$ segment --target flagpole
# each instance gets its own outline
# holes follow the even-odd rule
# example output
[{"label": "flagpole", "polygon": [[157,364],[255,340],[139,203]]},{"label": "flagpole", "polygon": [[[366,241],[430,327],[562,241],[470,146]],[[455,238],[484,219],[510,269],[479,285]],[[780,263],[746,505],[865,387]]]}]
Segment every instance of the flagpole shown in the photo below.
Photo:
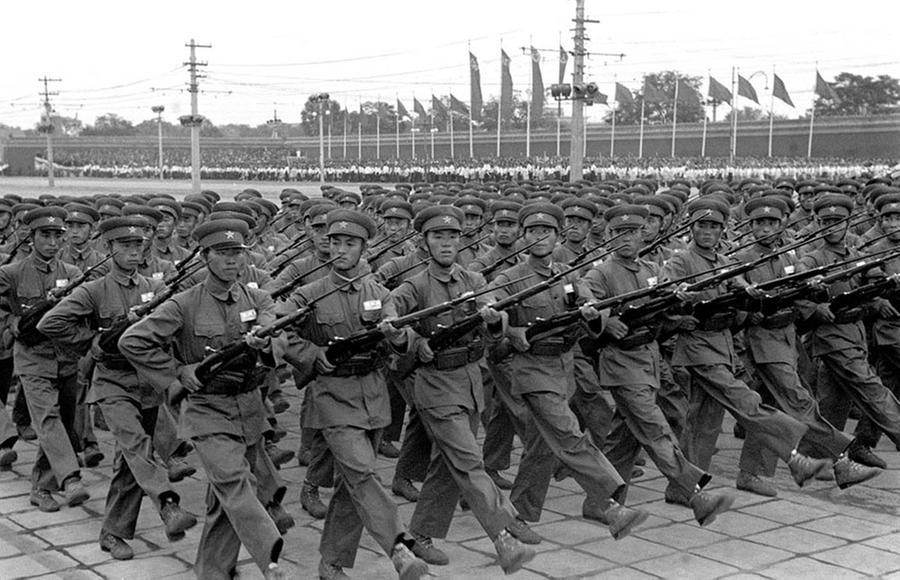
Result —
[{"label": "flagpole", "polygon": [[526,158],[530,158],[531,132],[531,105],[530,101],[526,101]]},{"label": "flagpole", "polygon": [[416,133],[415,120],[413,120],[411,126],[411,141],[412,151],[411,156],[412,160],[416,160],[416,146],[415,137]]},{"label": "flagpole", "polygon": [[380,150],[380,118],[378,105],[380,102],[380,95],[376,102],[375,116],[376,122],[376,159],[379,160],[381,159]]},{"label": "flagpole", "polygon": [[358,160],[362,161],[362,127],[363,117],[362,104],[361,97],[359,97],[359,102],[360,106],[359,110],[358,129]]},{"label": "flagpole", "polygon": [[587,128],[587,122],[585,118],[583,126],[583,144],[582,157],[587,157],[587,137],[588,133]]},{"label": "flagpole", "polygon": [[708,117],[706,109],[706,105],[704,103],[703,110],[703,127],[702,131],[701,152],[701,157],[705,157],[706,155],[707,126],[708,121]]},{"label": "flagpole", "polygon": [[612,112],[612,126],[611,131],[610,154],[610,158],[614,158],[614,141],[615,137],[616,115],[617,109],[616,107],[617,101],[613,100],[614,104],[611,108]]},{"label": "flagpole", "polygon": [[671,144],[671,157],[674,158],[676,149],[676,137],[677,115],[678,96],[679,88],[679,82],[676,74],[675,83],[673,114],[672,141]]},{"label": "flagpole", "polygon": [[[641,119],[639,137],[639,159],[643,157],[643,150],[644,128],[645,99],[646,95],[642,96],[641,109]],[[646,93],[646,89],[644,92]]]},{"label": "flagpole", "polygon": [[773,154],[773,136],[774,114],[774,78],[775,70],[773,66],[773,75],[772,90],[770,96],[769,125],[768,152],[768,157],[772,158]]},{"label": "flagpole", "polygon": [[496,156],[500,158],[501,146],[501,131],[502,109],[503,83],[503,58],[502,37],[500,42],[501,52],[501,88],[500,97],[498,101],[497,118]]},{"label": "flagpole", "polygon": [[470,110],[468,122],[469,144],[469,150],[470,158],[474,158],[473,128],[473,124],[472,113],[473,109],[470,102]]},{"label": "flagpole", "polygon": [[453,116],[452,106],[448,113],[448,119],[450,139],[450,155],[451,159],[455,159],[454,129]]},{"label": "flagpole", "polygon": [[736,67],[732,67],[732,101],[731,105],[732,109],[732,129],[730,153],[730,160],[733,164],[736,155],[737,131],[737,102]]},{"label": "flagpole", "polygon": [[815,115],[815,93],[810,117],[810,123],[809,130],[808,143],[807,158],[811,158],[812,147],[813,137],[813,130]]},{"label": "flagpole", "polygon": [[347,139],[348,121],[348,117],[349,109],[344,111],[343,137],[342,150],[342,159],[346,160],[347,156]]},{"label": "flagpole", "polygon": [[558,106],[557,117],[556,145],[556,156],[560,158],[561,152],[561,100],[557,99]]},{"label": "flagpole", "polygon": [[[395,139],[396,143],[396,157],[399,161],[400,157],[400,115],[398,110],[396,117],[396,135]],[[398,103],[399,103],[399,96],[395,96]]]}]

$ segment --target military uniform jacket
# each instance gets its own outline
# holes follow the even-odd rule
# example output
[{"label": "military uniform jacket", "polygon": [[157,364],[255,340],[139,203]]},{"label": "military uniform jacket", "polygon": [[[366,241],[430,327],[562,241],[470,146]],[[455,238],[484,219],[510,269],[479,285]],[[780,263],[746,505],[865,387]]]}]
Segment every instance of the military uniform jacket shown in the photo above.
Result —
[{"label": "military uniform jacket", "polygon": [[[874,320],[872,327],[872,338],[875,345],[882,346],[900,344],[900,319],[887,319],[879,317]],[[873,253],[890,249],[896,250],[900,249],[900,243],[884,238],[874,243],[865,251]],[[887,276],[900,273],[900,258],[895,258],[884,263],[881,268]],[[893,295],[887,294],[893,305],[900,305],[898,292],[894,290]]]},{"label": "military uniform jacket", "polygon": [[[820,324],[812,330],[811,356],[819,356],[833,352],[856,348],[866,349],[866,338],[863,320],[840,324],[830,323]],[[810,269],[859,256],[859,252],[842,244],[835,245],[823,243],[801,258],[801,266],[806,269]],[[828,288],[829,295],[833,297],[859,286],[861,282],[858,276],[853,279],[834,282]],[[801,306],[801,314],[804,318],[808,318],[816,304],[809,301],[799,302]]]},{"label": "military uniform jacket", "polygon": [[[338,337],[348,337],[371,327],[386,317],[393,317],[397,314],[389,292],[370,275],[316,302],[313,310],[300,325],[285,333],[286,342],[282,342],[283,359],[300,368],[314,365],[317,352]],[[305,426],[318,429],[340,426],[349,426],[367,429],[378,429],[387,426],[391,419],[388,393],[382,368],[374,363],[369,374],[344,377],[319,375],[307,386],[306,396],[310,397],[310,411]],[[302,287],[287,300],[277,305],[280,313],[292,312],[349,281],[332,270],[328,275]]]},{"label": "military uniform jacket", "polygon": [[[528,380],[513,383],[513,393],[518,394],[529,392],[553,392],[567,397],[573,390],[573,355],[570,349],[559,358],[559,365],[549,364],[552,359],[544,356],[515,352],[510,363],[521,375],[526,375]],[[573,273],[555,283],[547,290],[524,300],[506,310],[509,316],[509,327],[525,327],[539,318],[546,318],[577,306],[584,301],[589,292]],[[566,269],[565,265],[554,262],[544,266],[530,255],[525,261],[504,271],[495,278],[494,284],[500,285],[525,276],[531,276],[515,284],[497,289],[494,295],[497,299],[506,297],[547,279]],[[578,334],[568,329],[561,329],[559,336],[565,335],[564,340],[573,343]]]},{"label": "military uniform jacket", "polygon": [[[655,340],[647,344],[631,349],[623,349],[618,347],[615,341],[611,341],[599,350],[597,371],[602,386],[632,385],[641,384],[653,386],[659,386],[659,350]],[[658,266],[653,262],[641,259],[633,260],[613,256],[590,270],[584,279],[588,289],[596,299],[605,299],[655,285],[658,280]]]},{"label": "military uniform jacket", "polygon": [[175,271],[175,267],[173,263],[155,256],[151,253],[144,255],[142,262],[138,265],[138,271],[141,275],[146,276],[152,279],[161,281],[171,273]]},{"label": "military uniform jacket", "polygon": [[502,260],[504,261],[499,267],[485,277],[489,283],[502,271],[519,263],[520,259],[519,254],[513,255],[516,250],[515,244],[509,247],[502,247],[496,244],[490,249],[480,255],[467,265],[467,269],[477,272],[481,272],[486,268]]},{"label": "military uniform jacket", "polygon": [[[375,260],[369,262],[371,269],[376,271],[389,260],[415,253],[417,247],[408,240],[406,242],[386,251]],[[387,241],[383,235],[379,240],[374,241],[368,245],[373,248],[375,253],[379,252],[382,246],[388,246],[395,242]]]},{"label": "military uniform jacket", "polygon": [[159,238],[154,239],[151,248],[151,254],[157,258],[176,264],[184,259],[189,255],[191,251],[176,244],[173,238],[171,237],[163,240]]},{"label": "military uniform jacket", "polygon": [[[427,408],[446,406],[459,406],[479,413],[484,407],[484,396],[481,372],[477,361],[453,369],[437,370],[432,362],[418,367],[414,391],[415,402],[418,407]],[[485,279],[479,274],[467,270],[454,263],[448,271],[438,267],[432,263],[426,270],[405,281],[390,293],[399,316],[454,299],[467,292],[481,290],[485,285]],[[426,340],[440,325],[449,326],[458,320],[476,312],[478,307],[486,303],[482,295],[453,309],[422,321],[414,326],[413,343]],[[482,339],[480,329],[461,340],[457,346],[467,346],[474,341]]]},{"label": "military uniform jacket", "polygon": [[[746,346],[757,363],[784,363],[797,364],[796,326],[792,323],[780,328],[767,328],[761,325],[749,325],[744,332]],[[799,260],[793,250],[766,262],[743,276],[749,284],[758,284],[793,274],[800,271]],[[754,245],[736,254],[735,258],[740,262],[751,262],[772,251],[758,244]]]},{"label": "military uniform jacket", "polygon": [[165,393],[139,381],[135,371],[106,361],[111,357],[97,346],[91,344],[98,335],[99,329],[108,328],[127,315],[131,308],[150,301],[161,284],[137,273],[128,274],[114,265],[110,272],[98,279],[84,284],[77,288],[43,317],[38,329],[56,342],[82,353],[90,347],[97,363],[94,370],[91,393],[94,401],[117,397],[126,397],[138,402],[144,409],[160,405],[164,400]]},{"label": "military uniform jacket", "polygon": [[[0,296],[6,298],[14,318],[10,320],[10,327],[15,328],[19,319],[28,308],[46,298],[51,289],[64,286],[72,279],[80,275],[80,270],[55,258],[48,261],[42,260],[35,255],[31,255],[21,261],[0,267]],[[77,359],[76,353],[55,345],[48,339],[30,348],[16,339],[13,349],[16,372],[54,379],[75,374]]]},{"label": "military uniform jacket", "polygon": [[[96,265],[104,259],[105,255],[92,247],[88,244],[83,248],[79,249],[67,244],[61,251],[58,258],[64,262],[75,266],[82,272]],[[95,272],[94,278],[99,278],[104,273]]]},{"label": "military uniform jacket", "polygon": [[[177,294],[128,329],[119,341],[120,350],[137,370],[139,379],[163,393],[176,378],[179,367],[201,362],[211,349],[217,350],[239,339],[255,325],[267,326],[275,319],[273,302],[266,292],[238,283],[228,286],[210,275],[204,282]],[[265,410],[259,388],[237,395],[193,393],[188,398],[182,414],[182,424],[188,437],[200,437],[213,434],[225,434],[243,438],[250,443],[258,441],[266,427]]]},{"label": "military uniform jacket", "polygon": [[[397,274],[430,257],[426,248],[422,246],[412,253],[401,257],[391,259],[386,262],[377,270],[375,275],[377,280],[382,284],[386,284],[389,288],[398,286],[400,282],[426,269],[427,262],[402,274],[399,278],[394,278]],[[461,263],[458,255],[456,263]]]},{"label": "military uniform jacket", "polygon": [[[732,335],[729,329],[713,331],[696,329],[690,332],[683,332],[678,335],[671,365],[676,366],[696,366],[722,364],[733,365],[735,358]],[[661,281],[672,280],[699,273],[729,263],[723,256],[713,251],[700,249],[693,243],[685,250],[674,254],[661,270]],[[724,285],[700,292],[702,300],[712,299],[726,292]]]},{"label": "military uniform jacket", "polygon": [[326,268],[319,269],[307,278],[307,274],[312,270],[329,260],[331,256],[323,255],[316,251],[315,253],[290,263],[282,271],[275,279],[275,286],[280,287],[300,277],[299,285],[304,285],[328,275],[329,270]]}]

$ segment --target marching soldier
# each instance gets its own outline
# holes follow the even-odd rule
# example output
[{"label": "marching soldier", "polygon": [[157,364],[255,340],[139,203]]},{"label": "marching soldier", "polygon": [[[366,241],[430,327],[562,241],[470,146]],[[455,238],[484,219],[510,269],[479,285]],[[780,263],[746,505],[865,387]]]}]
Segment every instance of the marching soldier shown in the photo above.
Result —
[{"label": "marching soldier", "polygon": [[[199,578],[225,579],[233,577],[240,547],[244,545],[267,578],[287,578],[286,572],[278,564],[284,541],[276,525],[258,498],[256,464],[269,460],[264,448],[265,410],[257,382],[257,358],[272,366],[270,339],[254,337],[249,331],[274,319],[273,302],[264,291],[250,288],[237,279],[245,258],[245,238],[250,233],[245,221],[233,219],[221,219],[202,224],[193,232],[209,271],[205,281],[175,296],[126,331],[118,342],[121,352],[153,388],[179,397],[186,390],[187,395],[182,412],[182,422],[196,449],[208,478],[207,515],[194,569]],[[254,349],[205,383],[200,383],[194,371],[209,352],[242,339]]]},{"label": "marching soldier", "polygon": [[164,523],[167,537],[173,541],[183,537],[185,531],[196,524],[197,518],[181,509],[179,496],[169,484],[167,470],[153,459],[152,437],[164,392],[156,391],[139,381],[134,369],[120,354],[105,352],[96,341],[98,330],[128,317],[131,307],[150,300],[159,285],[136,273],[143,246],[142,221],[132,216],[108,219],[100,224],[100,231],[112,255],[112,266],[108,274],[78,288],[43,317],[37,328],[57,343],[76,351],[85,350],[92,342],[90,355],[95,361],[92,383],[94,399],[98,401],[117,444],[114,473],[107,496],[106,513],[100,537],[100,548],[120,560],[132,559],[134,553],[125,541],[133,539],[142,497],[146,493],[154,504]]}]

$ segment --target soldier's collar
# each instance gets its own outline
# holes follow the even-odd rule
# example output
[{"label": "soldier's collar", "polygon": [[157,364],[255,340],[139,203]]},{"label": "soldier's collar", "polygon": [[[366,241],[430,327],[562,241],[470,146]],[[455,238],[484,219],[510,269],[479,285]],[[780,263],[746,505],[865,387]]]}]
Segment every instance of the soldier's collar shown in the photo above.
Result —
[{"label": "soldier's collar", "polygon": [[428,263],[428,273],[434,278],[443,283],[448,283],[452,281],[458,281],[458,267],[456,263],[450,265],[452,266],[446,268],[436,264],[433,260]]},{"label": "soldier's collar", "polygon": [[125,271],[113,262],[110,272],[113,280],[124,286],[133,285],[137,285],[137,269],[136,269],[130,273],[125,272]]},{"label": "soldier's collar", "polygon": [[614,253],[611,257],[612,260],[623,267],[631,271],[636,272],[640,270],[640,264],[636,258],[632,259],[624,258],[615,254]]},{"label": "soldier's collar", "polygon": [[214,275],[209,271],[203,285],[209,293],[215,298],[223,302],[228,302],[233,296],[232,290],[236,284],[232,283],[226,283]]}]

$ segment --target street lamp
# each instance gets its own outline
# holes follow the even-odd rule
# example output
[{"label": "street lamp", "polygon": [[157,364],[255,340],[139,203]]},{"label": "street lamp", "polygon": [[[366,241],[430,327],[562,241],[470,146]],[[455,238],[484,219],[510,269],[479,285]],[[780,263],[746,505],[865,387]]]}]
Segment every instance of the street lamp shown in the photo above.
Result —
[{"label": "street lamp", "polygon": [[[773,119],[774,96],[770,94],[769,121],[769,130],[768,143],[767,156],[772,157]],[[764,90],[769,91],[769,77],[765,72],[760,70],[755,72],[749,76],[749,80],[758,75],[762,75],[765,80],[765,85]]]},{"label": "street lamp", "polygon": [[430,130],[431,136],[430,143],[431,155],[431,159],[433,160],[435,156],[435,152],[434,148],[435,148],[434,142],[435,134],[439,131],[438,128],[432,127]]},{"label": "street lamp", "polygon": [[163,158],[163,153],[161,116],[165,109],[163,105],[152,106],[151,111],[157,114],[158,128],[158,168],[160,181],[163,181],[164,177],[163,166],[164,163]]},{"label": "street lamp", "polygon": [[318,114],[317,112],[319,131],[319,157],[320,183],[324,185],[325,179],[324,156],[325,156],[324,145],[324,108],[329,99],[329,93],[317,93],[309,97],[309,102],[314,103],[318,105]]}]

